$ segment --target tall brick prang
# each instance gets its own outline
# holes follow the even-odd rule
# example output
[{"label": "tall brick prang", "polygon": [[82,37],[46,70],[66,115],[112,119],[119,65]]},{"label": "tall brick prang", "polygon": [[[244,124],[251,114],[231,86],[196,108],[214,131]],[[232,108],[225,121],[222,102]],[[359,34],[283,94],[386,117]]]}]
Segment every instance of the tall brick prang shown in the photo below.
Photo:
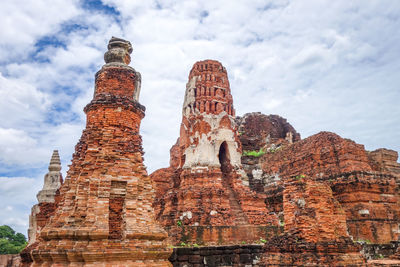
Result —
[{"label": "tall brick prang", "polygon": [[157,219],[168,228],[170,234],[177,243],[184,242],[203,244],[228,244],[244,242],[253,242],[265,236],[265,226],[272,223],[262,196],[250,190],[247,177],[241,165],[241,158],[242,150],[235,121],[235,112],[227,72],[220,62],[213,60],[203,60],[195,63],[190,72],[185,94],[182,112],[182,120],[178,142],[171,150],[170,168],[158,170],[151,176],[155,183],[157,191],[157,197],[154,205],[157,215]]},{"label": "tall brick prang", "polygon": [[226,148],[226,152],[229,157],[230,165],[235,168],[240,168],[241,147],[237,135],[234,120],[235,112],[226,69],[219,62],[212,60],[206,60],[195,63],[190,72],[185,94],[183,109],[183,117],[181,127],[179,143],[184,157],[179,164],[185,169],[202,166],[213,167],[220,167],[219,150],[222,147]]},{"label": "tall brick prang", "polygon": [[61,199],[58,208],[48,224],[43,228],[38,241],[30,248],[31,263],[25,261],[25,265],[38,266],[170,266],[168,259],[171,252],[166,243],[167,234],[154,219],[152,204],[154,196],[154,191],[143,162],[142,140],[139,133],[140,123],[144,116],[145,109],[138,101],[140,89],[140,74],[129,66],[132,49],[130,42],[113,37],[110,41],[104,57],[106,64],[96,73],[94,98],[85,108],[87,119],[86,127],[77,145],[65,182],[60,190]]}]

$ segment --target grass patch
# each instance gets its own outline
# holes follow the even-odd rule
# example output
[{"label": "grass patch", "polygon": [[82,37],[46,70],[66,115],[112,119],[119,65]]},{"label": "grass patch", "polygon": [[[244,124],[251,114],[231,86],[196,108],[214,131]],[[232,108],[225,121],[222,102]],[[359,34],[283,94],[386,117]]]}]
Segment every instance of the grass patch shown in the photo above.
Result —
[{"label": "grass patch", "polygon": [[266,153],[261,147],[260,150],[256,151],[256,150],[247,151],[243,151],[243,156],[248,156],[259,157],[265,154]]}]

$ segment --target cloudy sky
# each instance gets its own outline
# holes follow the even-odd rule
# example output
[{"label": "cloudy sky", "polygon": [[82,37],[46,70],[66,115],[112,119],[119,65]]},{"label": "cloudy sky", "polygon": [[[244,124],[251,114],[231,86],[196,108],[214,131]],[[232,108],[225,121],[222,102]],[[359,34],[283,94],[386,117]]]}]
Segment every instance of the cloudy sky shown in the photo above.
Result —
[{"label": "cloudy sky", "polygon": [[350,1],[310,0],[304,1],[230,0],[175,1],[127,0],[1,0],[0,7],[0,224],[8,224],[25,235],[30,207],[37,201],[35,195],[41,187],[53,149],[59,149],[63,164],[64,176],[85,122],[83,107],[91,100],[95,73],[102,65],[107,43],[112,35],[131,40],[134,48],[131,65],[142,74],[142,88],[140,102],[148,108],[141,128],[146,163],[149,173],[158,168],[167,166],[169,161],[169,149],[178,136],[185,85],[191,67],[197,60],[214,59],[221,61],[228,71],[235,106],[238,115],[255,111],[284,116],[304,138],[323,130],[335,132],[362,144],[369,150],[384,147],[400,151],[400,1],[369,0]]}]

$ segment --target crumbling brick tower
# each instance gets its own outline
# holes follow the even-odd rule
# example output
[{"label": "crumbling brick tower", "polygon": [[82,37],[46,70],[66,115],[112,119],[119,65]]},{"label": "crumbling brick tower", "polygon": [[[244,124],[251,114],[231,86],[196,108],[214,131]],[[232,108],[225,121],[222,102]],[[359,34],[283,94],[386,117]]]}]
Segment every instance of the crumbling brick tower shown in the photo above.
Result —
[{"label": "crumbling brick tower", "polygon": [[184,169],[188,169],[201,167],[232,168],[238,170],[241,166],[240,160],[241,156],[241,147],[237,136],[236,127],[234,121],[235,111],[233,107],[233,102],[226,70],[221,63],[211,60],[197,62],[193,67],[189,75],[189,81],[187,85],[183,107],[183,116],[180,133],[180,147],[183,153],[180,165]]},{"label": "crumbling brick tower", "polygon": [[171,252],[166,243],[167,234],[154,219],[152,204],[154,193],[151,182],[143,164],[141,140],[139,133],[140,122],[144,115],[145,108],[138,102],[140,86],[140,74],[129,66],[132,47],[128,41],[112,37],[104,57],[106,63],[96,75],[94,99],[84,108],[87,118],[86,127],[76,148],[65,182],[60,190],[61,200],[58,208],[48,224],[43,228],[38,242],[27,248],[33,261],[30,266],[170,266],[168,259]]},{"label": "crumbling brick tower", "polygon": [[[171,167],[155,172],[152,177],[157,187],[157,198],[154,206],[156,210],[158,219],[167,227],[179,226],[178,231],[185,232],[180,241],[207,244],[236,243],[242,241],[249,242],[260,239],[256,228],[249,225],[264,225],[268,220],[266,206],[262,197],[257,197],[256,193],[250,191],[247,178],[241,166],[241,155],[242,151],[235,122],[235,112],[226,69],[218,61],[210,60],[196,62],[189,75],[182,112],[182,120],[178,142],[171,150]],[[171,229],[169,235],[180,238]]]}]

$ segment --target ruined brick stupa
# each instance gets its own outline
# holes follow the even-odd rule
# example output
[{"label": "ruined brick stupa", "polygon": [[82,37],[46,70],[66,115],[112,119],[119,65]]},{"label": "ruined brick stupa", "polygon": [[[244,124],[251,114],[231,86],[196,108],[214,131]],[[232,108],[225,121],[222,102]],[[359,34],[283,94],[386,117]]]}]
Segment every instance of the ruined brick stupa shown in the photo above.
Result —
[{"label": "ruined brick stupa", "polygon": [[171,150],[170,167],[156,171],[151,176],[156,185],[157,195],[155,206],[158,220],[169,229],[169,234],[174,237],[176,242],[183,241],[204,244],[223,244],[243,241],[250,242],[258,239],[264,235],[259,233],[265,229],[253,225],[266,225],[270,220],[263,198],[250,191],[247,177],[241,165],[241,158],[242,150],[235,121],[235,112],[226,69],[218,61],[210,60],[196,62],[189,74],[189,80],[186,86],[180,131],[180,136],[177,143]]},{"label": "ruined brick stupa", "polygon": [[22,255],[26,266],[169,266],[168,257],[171,252],[166,243],[167,234],[154,219],[152,205],[154,193],[150,179],[143,164],[141,138],[139,134],[140,123],[146,109],[138,102],[141,78],[139,73],[129,66],[132,47],[128,41],[112,37],[104,57],[106,63],[96,75],[94,99],[84,108],[87,118],[86,127],[76,148],[65,182],[60,190],[61,200],[54,215],[42,230],[36,242],[28,247]]},{"label": "ruined brick stupa", "polygon": [[28,230],[29,244],[33,244],[36,240],[37,235],[39,235],[41,230],[47,223],[50,217],[53,216],[55,210],[58,204],[59,198],[59,189],[63,182],[61,171],[61,163],[59,155],[58,150],[54,150],[52,155],[48,169],[49,171],[44,177],[44,182],[42,190],[38,192],[37,197],[39,203],[32,207],[32,211],[29,220],[29,228]]}]

